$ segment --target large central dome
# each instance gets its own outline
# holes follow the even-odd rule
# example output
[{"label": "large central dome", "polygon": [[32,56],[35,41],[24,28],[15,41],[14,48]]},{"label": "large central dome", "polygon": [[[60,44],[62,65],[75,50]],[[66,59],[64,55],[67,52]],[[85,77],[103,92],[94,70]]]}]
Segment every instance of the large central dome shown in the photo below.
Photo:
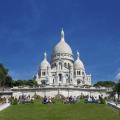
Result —
[{"label": "large central dome", "polygon": [[64,32],[62,28],[61,35],[61,39],[58,44],[57,44],[53,50],[53,56],[59,53],[60,54],[65,53],[71,55],[72,55],[72,51],[70,46],[65,42],[64,37]]}]

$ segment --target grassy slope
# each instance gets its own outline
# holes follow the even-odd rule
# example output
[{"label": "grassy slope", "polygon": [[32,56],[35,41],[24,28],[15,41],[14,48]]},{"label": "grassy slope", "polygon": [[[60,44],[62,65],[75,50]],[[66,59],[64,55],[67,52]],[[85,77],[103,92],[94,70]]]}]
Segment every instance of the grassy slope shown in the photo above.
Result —
[{"label": "grassy slope", "polygon": [[86,104],[81,104],[67,105],[61,104],[47,105],[37,104],[38,103],[34,104],[18,105],[14,105],[7,109],[1,112],[0,113],[0,120],[120,120],[120,115],[118,111],[106,105],[102,105]]}]

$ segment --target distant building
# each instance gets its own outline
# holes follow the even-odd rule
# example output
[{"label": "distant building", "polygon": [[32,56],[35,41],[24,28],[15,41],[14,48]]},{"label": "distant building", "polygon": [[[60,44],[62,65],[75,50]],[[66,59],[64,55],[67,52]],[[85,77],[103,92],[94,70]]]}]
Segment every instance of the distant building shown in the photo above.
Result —
[{"label": "distant building", "polygon": [[36,73],[35,79],[38,83],[40,85],[71,85],[76,86],[91,85],[91,75],[87,75],[85,69],[83,62],[81,61],[79,52],[77,52],[76,60],[74,60],[73,53],[71,48],[66,42],[64,36],[64,32],[62,28],[61,34],[61,38],[60,40],[54,48],[53,51],[51,59],[51,63],[49,63],[47,59],[47,55],[48,54],[44,53],[44,60],[42,61],[37,74]]}]

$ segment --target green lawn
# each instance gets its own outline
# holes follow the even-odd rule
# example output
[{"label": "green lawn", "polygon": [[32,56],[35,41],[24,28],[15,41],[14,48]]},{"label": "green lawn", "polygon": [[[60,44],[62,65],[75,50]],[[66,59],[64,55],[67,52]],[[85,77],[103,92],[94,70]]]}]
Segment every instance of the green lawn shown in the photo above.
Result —
[{"label": "green lawn", "polygon": [[55,104],[43,105],[39,103],[33,103],[35,104],[17,105],[13,105],[7,109],[1,112],[0,113],[0,120],[120,120],[120,113],[116,110],[106,105],[92,104],[85,104],[81,103],[75,104]]}]

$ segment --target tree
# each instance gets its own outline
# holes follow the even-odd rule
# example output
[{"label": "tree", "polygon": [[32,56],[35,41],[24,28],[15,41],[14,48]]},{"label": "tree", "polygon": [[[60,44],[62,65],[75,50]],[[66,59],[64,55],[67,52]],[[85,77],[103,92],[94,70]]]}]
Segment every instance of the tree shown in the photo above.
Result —
[{"label": "tree", "polygon": [[23,86],[24,85],[23,80],[14,80],[13,82],[13,86]]},{"label": "tree", "polygon": [[115,86],[115,82],[111,81],[98,81],[95,85],[94,83],[94,87],[101,87],[99,86],[106,87],[114,87]]},{"label": "tree", "polygon": [[37,82],[34,80],[14,80],[13,82],[13,86],[37,86]]},{"label": "tree", "polygon": [[6,87],[12,87],[13,86],[13,82],[12,77],[8,75],[5,80],[4,85]]},{"label": "tree", "polygon": [[120,82],[116,84],[113,90],[115,94],[115,91],[118,95],[118,100],[120,96]]},{"label": "tree", "polygon": [[12,78],[8,73],[8,69],[6,68],[1,64],[0,65],[0,86],[3,87],[12,87],[13,82]]},{"label": "tree", "polygon": [[8,74],[8,69],[6,69],[1,63],[0,66],[0,86],[2,86],[1,83],[3,83],[3,85]]}]

